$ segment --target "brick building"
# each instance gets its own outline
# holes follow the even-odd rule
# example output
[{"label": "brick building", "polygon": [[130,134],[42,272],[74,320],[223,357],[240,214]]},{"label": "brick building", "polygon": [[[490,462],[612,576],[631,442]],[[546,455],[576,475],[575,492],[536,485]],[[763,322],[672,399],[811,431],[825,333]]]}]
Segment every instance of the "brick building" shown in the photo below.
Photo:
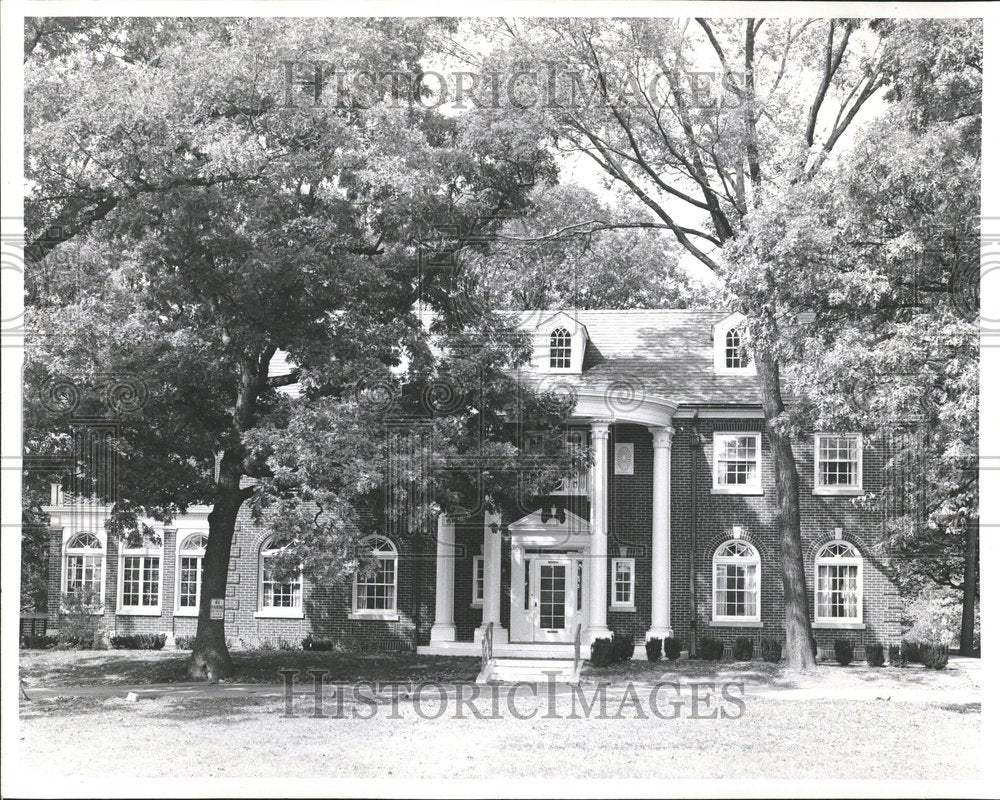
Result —
[{"label": "brick building", "polygon": [[[577,401],[567,434],[590,446],[595,462],[585,473],[567,477],[557,493],[528,499],[518,518],[439,519],[435,538],[402,535],[370,537],[379,569],[332,585],[318,585],[305,576],[289,583],[272,580],[266,565],[275,542],[243,512],[234,542],[224,614],[232,645],[282,639],[295,644],[308,633],[360,650],[402,649],[441,654],[475,654],[490,622],[496,653],[569,653],[578,628],[584,643],[615,631],[637,638],[677,636],[686,650],[707,634],[724,639],[783,637],[781,569],[773,470],[753,364],[740,347],[740,317],[721,311],[631,311],[525,312],[521,323],[534,340],[534,356],[524,378],[545,388],[572,391]],[[834,638],[853,638],[859,653],[868,642],[896,643],[901,637],[899,596],[878,549],[883,517],[857,500],[882,485],[885,448],[854,433],[817,431],[797,442],[803,551],[814,631],[820,650],[830,650]],[[167,527],[157,524],[160,542],[128,551],[107,536],[103,524],[110,509],[88,503],[64,503],[57,486],[52,489],[49,609],[56,627],[61,596],[90,587],[103,597],[102,625],[109,631],[194,635],[209,507],[194,507]]]}]

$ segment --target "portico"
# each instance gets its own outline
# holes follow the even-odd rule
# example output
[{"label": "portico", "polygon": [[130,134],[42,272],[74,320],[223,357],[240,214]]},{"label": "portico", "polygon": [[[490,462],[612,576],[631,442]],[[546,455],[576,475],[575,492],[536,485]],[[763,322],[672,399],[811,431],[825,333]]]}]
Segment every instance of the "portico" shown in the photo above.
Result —
[{"label": "portico", "polygon": [[447,523],[439,525],[436,566],[435,618],[429,645],[418,648],[421,653],[477,654],[485,630],[492,623],[494,649],[499,653],[539,654],[542,649],[555,653],[571,648],[579,625],[584,646],[612,634],[608,626],[609,596],[609,473],[612,467],[609,439],[613,427],[618,424],[643,425],[649,432],[653,452],[651,505],[652,531],[649,553],[651,566],[651,616],[646,638],[672,636],[670,610],[670,462],[675,404],[662,398],[639,396],[624,400],[611,391],[579,391],[571,426],[576,430],[587,429],[594,458],[581,491],[589,500],[589,520],[565,509],[556,514],[541,508],[505,525],[510,538],[509,630],[501,625],[503,519],[488,513],[484,519],[482,548],[483,566],[482,624],[476,628],[472,642],[456,642],[454,622],[454,528]]}]

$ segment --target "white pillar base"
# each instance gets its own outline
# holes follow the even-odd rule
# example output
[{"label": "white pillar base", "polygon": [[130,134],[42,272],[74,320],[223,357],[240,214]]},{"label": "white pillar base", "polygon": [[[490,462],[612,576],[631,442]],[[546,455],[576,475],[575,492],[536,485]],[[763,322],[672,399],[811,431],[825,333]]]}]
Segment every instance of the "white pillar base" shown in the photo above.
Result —
[{"label": "white pillar base", "polygon": [[430,638],[430,642],[452,642],[456,641],[456,628],[454,624],[440,624],[436,623],[431,627]]},{"label": "white pillar base", "polygon": [[589,647],[597,638],[605,638],[610,639],[612,636],[612,632],[606,627],[591,627],[586,630],[584,634],[582,643]]},{"label": "white pillar base", "polygon": [[[508,630],[498,624],[494,624],[493,631],[493,638],[494,644],[507,644],[509,641],[509,634]],[[474,629],[474,644],[480,644],[485,634],[485,628],[481,626]]]},{"label": "white pillar base", "polygon": [[673,632],[671,628],[651,628],[647,631],[645,639],[647,642],[651,639],[656,638],[662,639],[673,638]]}]

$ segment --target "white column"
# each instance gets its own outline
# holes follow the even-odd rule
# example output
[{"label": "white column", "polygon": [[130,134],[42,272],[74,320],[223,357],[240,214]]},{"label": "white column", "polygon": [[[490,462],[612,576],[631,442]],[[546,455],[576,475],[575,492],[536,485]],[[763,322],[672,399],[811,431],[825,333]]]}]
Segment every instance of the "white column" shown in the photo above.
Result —
[{"label": "white column", "polygon": [[474,639],[476,643],[480,642],[487,625],[493,622],[493,643],[506,643],[508,639],[508,631],[501,626],[500,616],[501,608],[501,536],[500,527],[501,519],[497,514],[485,513],[483,537],[484,587],[482,626],[475,630]]},{"label": "white column", "polygon": [[435,621],[431,629],[430,642],[452,642],[456,640],[456,630],[454,622],[454,606],[455,532],[453,523],[442,513],[438,518],[436,560]]},{"label": "white column", "polygon": [[673,635],[670,625],[670,492],[671,444],[674,428],[668,427],[650,427],[653,439],[652,533],[651,622],[646,638],[665,638]]},{"label": "white column", "polygon": [[594,461],[590,476],[590,614],[587,635],[588,643],[598,638],[611,636],[607,624],[607,556],[608,452],[609,420],[593,420],[591,427],[591,445],[593,449]]}]

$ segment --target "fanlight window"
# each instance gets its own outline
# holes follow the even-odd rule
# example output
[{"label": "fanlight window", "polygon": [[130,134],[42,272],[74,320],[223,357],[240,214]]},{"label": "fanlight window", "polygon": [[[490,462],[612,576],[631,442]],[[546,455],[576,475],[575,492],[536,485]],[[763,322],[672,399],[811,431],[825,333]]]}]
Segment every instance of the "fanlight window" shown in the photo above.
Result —
[{"label": "fanlight window", "polygon": [[558,327],[551,332],[550,337],[550,351],[549,356],[550,368],[559,369],[568,369],[571,365],[571,337],[569,331],[563,327]]},{"label": "fanlight window", "polygon": [[92,533],[81,533],[70,539],[65,548],[66,566],[66,581],[64,589],[67,595],[80,594],[90,595],[98,604],[102,599],[102,584],[104,557],[103,548],[99,537]]},{"label": "fanlight window", "polygon": [[273,562],[289,545],[291,541],[274,537],[266,542],[261,550],[260,593],[262,611],[297,610],[302,608],[302,577],[301,573],[289,578],[279,578],[273,567]]},{"label": "fanlight window", "polygon": [[368,570],[360,570],[355,573],[353,592],[353,611],[357,614],[379,615],[394,614],[397,608],[398,553],[395,546],[388,538],[381,536],[374,536],[364,539],[364,545],[369,547],[376,561],[374,569]]},{"label": "fanlight window", "polygon": [[760,558],[755,548],[743,541],[733,540],[722,544],[716,551],[713,559],[714,589],[713,621],[760,621],[760,591],[759,586]]},{"label": "fanlight window", "polygon": [[741,334],[738,328],[732,328],[726,333],[725,342],[725,365],[727,369],[743,369],[749,367],[749,359],[745,347],[742,342]]},{"label": "fanlight window", "polygon": [[859,551],[851,544],[841,541],[835,541],[824,546],[818,553],[816,559],[815,594],[816,622],[862,622],[862,592],[863,562]]},{"label": "fanlight window", "polygon": [[207,535],[203,533],[197,533],[184,538],[179,548],[178,579],[178,598],[177,605],[182,611],[197,612],[201,593],[203,562],[208,539]]}]

